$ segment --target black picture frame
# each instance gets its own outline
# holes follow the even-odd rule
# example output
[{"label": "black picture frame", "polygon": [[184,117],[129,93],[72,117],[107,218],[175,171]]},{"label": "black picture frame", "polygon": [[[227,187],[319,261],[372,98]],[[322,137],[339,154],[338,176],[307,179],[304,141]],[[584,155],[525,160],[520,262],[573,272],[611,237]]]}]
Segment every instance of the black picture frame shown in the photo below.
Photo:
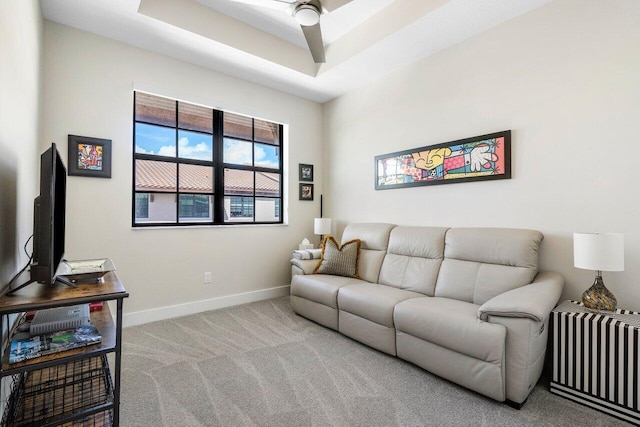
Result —
[{"label": "black picture frame", "polygon": [[73,176],[78,176],[102,178],[111,178],[111,156],[112,158],[111,146],[112,140],[72,135],[68,135],[68,175]]},{"label": "black picture frame", "polygon": [[507,179],[511,179],[511,129],[499,132],[428,146],[375,156],[374,163],[374,177],[375,189],[379,190],[419,186]]},{"label": "black picture frame", "polygon": [[314,169],[313,165],[309,164],[299,164],[299,181],[313,182],[314,178],[313,176],[314,174]]},{"label": "black picture frame", "polygon": [[314,197],[314,184],[306,183],[300,183],[299,186],[299,200],[309,201],[313,201]]}]

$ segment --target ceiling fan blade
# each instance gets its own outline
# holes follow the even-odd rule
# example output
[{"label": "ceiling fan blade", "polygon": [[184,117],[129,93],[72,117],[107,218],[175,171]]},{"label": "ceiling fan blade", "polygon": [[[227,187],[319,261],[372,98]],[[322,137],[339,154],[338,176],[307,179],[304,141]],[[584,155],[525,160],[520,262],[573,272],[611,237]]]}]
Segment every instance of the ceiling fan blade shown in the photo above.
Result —
[{"label": "ceiling fan blade", "polygon": [[330,12],[343,6],[351,2],[353,0],[321,0],[322,6],[327,12]]},{"label": "ceiling fan blade", "polygon": [[311,26],[301,26],[303,32],[308,45],[315,63],[322,63],[326,62],[324,48],[321,31],[320,24],[318,24]]},{"label": "ceiling fan blade", "polygon": [[285,11],[289,11],[292,5],[292,4],[296,3],[296,0],[230,0],[239,3],[257,6],[264,7],[277,10]]}]

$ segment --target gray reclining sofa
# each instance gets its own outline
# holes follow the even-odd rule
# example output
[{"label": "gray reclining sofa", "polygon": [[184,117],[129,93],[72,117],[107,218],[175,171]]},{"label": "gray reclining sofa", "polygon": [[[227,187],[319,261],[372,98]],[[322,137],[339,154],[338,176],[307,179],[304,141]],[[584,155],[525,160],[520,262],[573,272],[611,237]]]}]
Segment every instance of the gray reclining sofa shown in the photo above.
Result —
[{"label": "gray reclining sofa", "polygon": [[525,400],[541,375],[546,351],[549,314],[559,300],[564,282],[558,273],[538,272],[538,249],[543,237],[539,231],[495,228],[449,228],[396,226],[392,224],[369,223],[348,225],[343,232],[342,243],[358,238],[361,242],[357,278],[313,273],[319,260],[292,260],[291,305],[296,313],[381,351],[413,363],[433,373],[491,398],[519,407]]}]

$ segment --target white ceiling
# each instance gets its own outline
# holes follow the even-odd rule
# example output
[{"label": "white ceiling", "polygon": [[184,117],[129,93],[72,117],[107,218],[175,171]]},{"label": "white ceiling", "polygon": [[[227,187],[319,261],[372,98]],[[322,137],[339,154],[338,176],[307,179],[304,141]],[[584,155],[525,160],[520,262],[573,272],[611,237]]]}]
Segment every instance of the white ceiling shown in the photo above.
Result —
[{"label": "white ceiling", "polygon": [[506,21],[550,2],[546,0],[355,0],[321,15],[321,25],[327,60],[326,64],[314,64],[299,26],[287,12],[225,0],[41,0],[41,8],[46,19],[139,47],[319,102],[324,102],[492,28]]}]

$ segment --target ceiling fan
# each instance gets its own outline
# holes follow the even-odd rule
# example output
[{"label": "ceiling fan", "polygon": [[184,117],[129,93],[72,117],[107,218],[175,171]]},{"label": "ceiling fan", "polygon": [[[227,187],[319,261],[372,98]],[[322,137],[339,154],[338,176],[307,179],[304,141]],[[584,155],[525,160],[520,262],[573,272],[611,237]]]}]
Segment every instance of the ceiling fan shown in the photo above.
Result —
[{"label": "ceiling fan", "polygon": [[320,25],[320,15],[331,11],[348,3],[353,0],[311,0],[231,0],[236,2],[260,6],[284,11],[292,16],[300,25],[310,50],[315,63],[322,63],[326,62],[321,30]]}]

